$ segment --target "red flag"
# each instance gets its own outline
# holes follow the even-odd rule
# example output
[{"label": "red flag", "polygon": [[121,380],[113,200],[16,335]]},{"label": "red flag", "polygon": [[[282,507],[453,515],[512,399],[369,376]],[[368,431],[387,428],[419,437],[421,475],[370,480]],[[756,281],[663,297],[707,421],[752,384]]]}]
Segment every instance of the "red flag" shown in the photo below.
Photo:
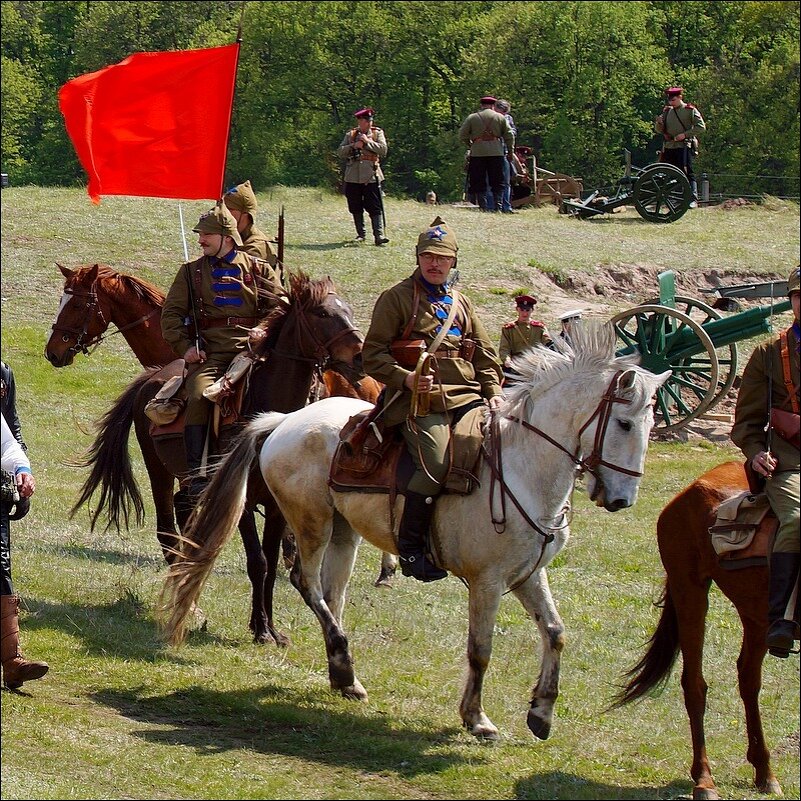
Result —
[{"label": "red flag", "polygon": [[239,43],[208,49],[133,54],[119,63],[73,79],[60,87],[58,99],[67,130],[81,163],[89,176],[88,191],[93,203],[100,203],[100,195],[128,195],[188,199],[215,199],[221,196],[234,92]]}]

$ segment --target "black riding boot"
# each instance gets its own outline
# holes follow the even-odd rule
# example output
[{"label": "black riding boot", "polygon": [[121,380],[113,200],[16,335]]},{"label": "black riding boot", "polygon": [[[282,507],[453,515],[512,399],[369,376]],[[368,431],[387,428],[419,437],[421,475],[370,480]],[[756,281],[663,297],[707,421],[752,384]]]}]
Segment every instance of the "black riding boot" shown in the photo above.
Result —
[{"label": "black riding boot", "polygon": [[398,543],[401,569],[404,576],[411,576],[423,582],[428,582],[445,578],[449,573],[433,564],[425,554],[427,540],[431,521],[433,516],[435,499],[416,493],[407,491],[404,509],[400,525]]},{"label": "black riding boot", "polygon": [[362,212],[358,214],[352,214],[357,234],[356,241],[361,242],[365,241],[366,234],[364,216]]},{"label": "black riding boot", "polygon": [[795,610],[786,611],[798,577],[801,555],[797,553],[775,552],[771,554],[769,576],[769,605],[768,612],[769,628],[766,640],[770,655],[782,658],[787,658],[794,642],[795,624],[792,619],[787,619],[786,615],[792,618]]},{"label": "black riding boot", "polygon": [[203,463],[203,456],[207,433],[207,425],[186,425],[184,429],[184,441],[190,480],[188,490],[189,497],[192,502],[196,501],[207,485],[208,479],[199,474]]},{"label": "black riding boot", "polygon": [[374,244],[377,246],[382,246],[390,241],[389,239],[384,236],[383,227],[382,214],[371,214],[370,216],[374,238]]}]

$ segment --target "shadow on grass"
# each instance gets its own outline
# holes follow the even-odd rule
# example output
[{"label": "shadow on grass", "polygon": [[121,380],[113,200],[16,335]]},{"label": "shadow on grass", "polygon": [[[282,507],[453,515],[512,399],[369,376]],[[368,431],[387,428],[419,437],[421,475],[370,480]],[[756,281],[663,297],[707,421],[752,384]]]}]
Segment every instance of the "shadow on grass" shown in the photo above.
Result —
[{"label": "shadow on grass", "polygon": [[316,244],[309,243],[295,244],[291,247],[295,250],[321,252],[335,250],[350,246],[357,247],[355,243],[349,240],[344,240],[346,241]]},{"label": "shadow on grass", "polygon": [[[160,696],[147,696],[141,689],[100,691],[90,696],[97,702],[116,710],[125,717],[162,728],[131,733],[152,744],[191,747],[198,755],[223,753],[243,749],[271,755],[282,754],[307,761],[315,761],[336,767],[349,766],[358,770],[381,772],[396,770],[399,776],[408,778],[423,774],[443,772],[464,763],[467,758],[455,753],[443,753],[443,746],[462,737],[459,728],[449,727],[435,731],[422,728],[395,729],[374,713],[361,714],[333,709],[312,690],[301,692],[268,684],[257,689],[236,691],[218,691],[198,686]],[[472,751],[469,757],[471,765],[490,757]]]},{"label": "shadow on grass", "polygon": [[126,565],[133,564],[144,567],[159,567],[165,564],[164,560],[157,542],[155,542],[154,548],[158,548],[158,552],[152,555],[107,548],[98,548],[76,545],[58,545],[55,549],[58,554],[78,559],[85,559],[89,561],[117,565]]},{"label": "shadow on grass", "polygon": [[[93,605],[55,604],[25,600],[23,607],[30,610],[31,614],[26,615],[22,625],[27,630],[60,630],[71,636],[81,638],[84,651],[93,656],[106,657],[110,656],[150,663],[169,662],[181,664],[191,661],[191,657],[183,658],[167,646],[160,636],[159,628],[146,605],[134,593],[125,593],[121,598],[107,604]],[[188,639],[191,643],[200,645],[212,643],[234,648],[250,641],[251,637],[245,629],[241,641],[209,634],[206,630],[191,631]]]},{"label": "shadow on grass", "polygon": [[692,785],[689,781],[679,782],[672,782],[668,785],[652,788],[604,784],[586,779],[574,774],[553,771],[541,774],[533,774],[528,778],[518,781],[515,786],[514,799],[576,799],[630,799],[635,800],[644,799],[671,799],[687,797],[692,791]]}]

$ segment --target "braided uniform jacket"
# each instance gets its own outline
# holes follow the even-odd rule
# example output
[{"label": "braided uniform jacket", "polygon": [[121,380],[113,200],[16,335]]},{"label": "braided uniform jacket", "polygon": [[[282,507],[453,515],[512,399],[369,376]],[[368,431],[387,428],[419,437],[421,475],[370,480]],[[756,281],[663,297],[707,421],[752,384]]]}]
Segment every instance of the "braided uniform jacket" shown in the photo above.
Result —
[{"label": "braided uniform jacket", "polygon": [[[270,309],[258,295],[258,288],[280,292],[280,284],[273,268],[266,262],[238,250],[230,262],[204,256],[180,269],[167,295],[162,313],[162,334],[180,358],[195,343],[193,329],[185,324],[188,317],[192,321],[191,297],[193,292],[200,323],[228,318],[263,318]],[[207,353],[230,353],[232,357],[238,351],[246,347],[250,325],[244,327],[241,323],[203,328],[200,332]],[[201,272],[201,290],[198,297],[194,283],[194,272],[199,264]],[[213,276],[213,270],[223,274]],[[189,280],[193,281],[190,289]]]},{"label": "braided uniform jacket", "polygon": [[[663,144],[665,149],[679,149],[690,146],[692,139],[697,137],[706,130],[705,123],[698,109],[689,103],[677,108],[667,107],[657,119],[655,129],[660,133],[668,135]],[[675,137],[682,133],[686,134],[686,139],[679,141],[675,141]]]},{"label": "braided uniform jacket", "polygon": [[[376,302],[362,352],[365,373],[388,386],[387,401],[398,389],[403,393],[388,408],[384,417],[387,424],[394,425],[403,422],[409,414],[412,393],[405,387],[404,381],[412,371],[400,366],[393,357],[390,350],[391,343],[400,338],[412,314],[414,291],[414,283],[422,276],[418,267],[413,275],[382,293]],[[468,298],[461,294],[461,308],[455,320],[465,336],[476,341],[476,347],[472,362],[457,357],[447,358],[438,357],[433,389],[430,395],[430,412],[437,413],[452,410],[475,400],[486,399],[501,395],[501,374],[494,347]],[[440,324],[427,297],[428,292],[424,287],[418,308],[417,320],[410,335],[410,339],[423,339],[429,346],[436,337],[436,329]],[[459,349],[463,337],[447,334],[439,348]]]}]

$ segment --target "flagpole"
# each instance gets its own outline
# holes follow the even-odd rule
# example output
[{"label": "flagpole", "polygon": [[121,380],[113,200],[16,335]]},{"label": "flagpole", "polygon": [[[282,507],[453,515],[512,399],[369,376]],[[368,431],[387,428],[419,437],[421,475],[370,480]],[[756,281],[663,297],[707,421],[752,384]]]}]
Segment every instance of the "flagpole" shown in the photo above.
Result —
[{"label": "flagpole", "polygon": [[184,222],[181,202],[179,200],[178,206],[180,225],[182,242],[183,246],[184,256],[185,262],[189,262],[189,257],[187,244],[186,240]]},{"label": "flagpole", "polygon": [[234,79],[231,107],[229,111],[228,132],[223,163],[223,174],[221,179],[220,198],[222,198],[225,192],[225,172],[227,164],[227,157],[231,134],[233,114],[233,110],[236,96],[236,86],[238,71],[238,66],[241,49],[243,23],[246,6],[246,2],[243,0],[236,40],[237,48],[234,75]]}]

